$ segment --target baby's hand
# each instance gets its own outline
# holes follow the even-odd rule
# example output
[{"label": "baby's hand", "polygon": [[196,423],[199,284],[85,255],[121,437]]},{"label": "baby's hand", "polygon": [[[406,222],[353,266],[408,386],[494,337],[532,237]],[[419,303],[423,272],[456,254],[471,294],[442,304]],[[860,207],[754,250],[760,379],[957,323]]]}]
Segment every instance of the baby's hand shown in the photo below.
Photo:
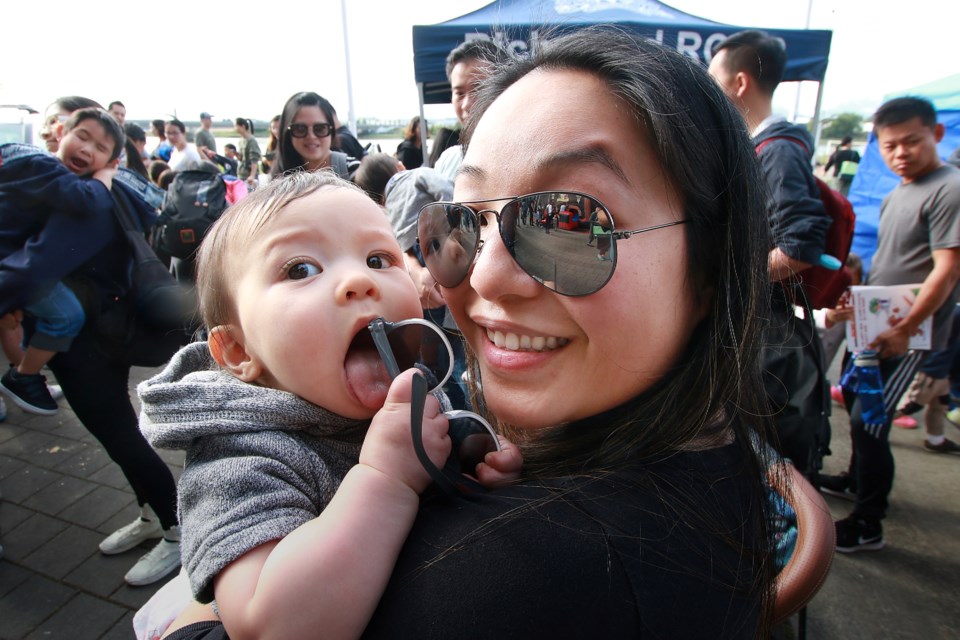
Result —
[{"label": "baby's hand", "polygon": [[99,181],[105,185],[109,191],[112,187],[112,180],[118,170],[114,168],[104,168],[97,171],[93,174],[92,178]]},{"label": "baby's hand", "polygon": [[505,486],[513,483],[519,478],[522,467],[522,454],[517,446],[502,436],[499,436],[501,450],[487,453],[483,461],[476,466],[475,474],[481,485],[489,489]]},{"label": "baby's hand", "polygon": [[[360,463],[374,468],[419,493],[429,485],[430,478],[414,452],[411,430],[411,381],[416,369],[410,369],[400,374],[391,384],[384,406],[374,417],[360,453]],[[448,433],[448,420],[441,414],[438,399],[428,394],[425,401],[422,432],[423,445],[430,459],[438,468],[442,468],[450,454],[451,442]]]}]

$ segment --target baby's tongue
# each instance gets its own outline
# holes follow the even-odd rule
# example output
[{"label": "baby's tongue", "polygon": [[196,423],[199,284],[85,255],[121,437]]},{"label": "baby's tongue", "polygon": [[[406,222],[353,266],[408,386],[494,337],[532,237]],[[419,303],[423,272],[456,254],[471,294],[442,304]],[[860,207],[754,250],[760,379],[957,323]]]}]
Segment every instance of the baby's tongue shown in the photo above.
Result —
[{"label": "baby's tongue", "polygon": [[368,348],[352,348],[348,353],[344,364],[348,384],[355,395],[363,405],[372,409],[378,409],[383,406],[391,381],[376,349],[371,347]]}]

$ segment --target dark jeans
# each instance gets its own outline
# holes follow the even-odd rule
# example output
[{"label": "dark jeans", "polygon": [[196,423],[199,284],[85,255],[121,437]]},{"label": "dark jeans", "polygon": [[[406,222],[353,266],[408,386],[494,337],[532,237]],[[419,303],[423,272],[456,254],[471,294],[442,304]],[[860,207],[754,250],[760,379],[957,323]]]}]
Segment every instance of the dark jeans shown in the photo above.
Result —
[{"label": "dark jeans", "polygon": [[858,496],[853,515],[870,520],[881,520],[885,517],[888,505],[888,497],[893,485],[895,466],[889,442],[889,436],[895,407],[912,380],[925,354],[921,352],[909,352],[905,357],[880,360],[881,379],[884,383],[884,402],[886,410],[886,420],[877,434],[867,430],[861,412],[860,402],[855,393],[844,390],[845,403],[850,415],[850,427],[852,450],[849,473]]},{"label": "dark jeans", "polygon": [[100,442],[112,460],[118,464],[134,491],[139,505],[149,504],[157,514],[163,527],[168,528],[177,524],[176,505],[176,485],[170,470],[140,432],[137,415],[131,403],[128,388],[130,366],[109,361],[97,351],[90,332],[85,329],[75,340],[69,352],[59,354],[48,363],[63,391],[64,396],[82,423]]}]

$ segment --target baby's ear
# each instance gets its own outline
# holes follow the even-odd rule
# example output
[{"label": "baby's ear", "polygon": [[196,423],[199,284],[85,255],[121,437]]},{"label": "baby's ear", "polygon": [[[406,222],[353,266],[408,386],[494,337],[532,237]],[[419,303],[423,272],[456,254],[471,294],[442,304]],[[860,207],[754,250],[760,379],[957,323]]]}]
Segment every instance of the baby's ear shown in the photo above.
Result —
[{"label": "baby's ear", "polygon": [[253,382],[260,378],[263,372],[262,366],[256,358],[247,353],[244,345],[242,331],[234,325],[222,325],[214,328],[209,332],[208,347],[213,358],[220,366],[239,379],[245,382]]}]

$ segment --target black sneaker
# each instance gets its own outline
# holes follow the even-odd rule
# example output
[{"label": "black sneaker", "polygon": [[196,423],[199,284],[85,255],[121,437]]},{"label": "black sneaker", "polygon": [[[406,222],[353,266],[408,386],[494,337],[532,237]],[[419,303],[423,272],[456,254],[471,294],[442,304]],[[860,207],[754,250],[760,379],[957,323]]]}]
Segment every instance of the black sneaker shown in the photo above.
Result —
[{"label": "black sneaker", "polygon": [[6,395],[18,406],[26,412],[42,415],[55,415],[60,407],[50,394],[46,384],[46,378],[40,374],[31,374],[23,375],[16,373],[15,368],[11,367],[0,379],[0,391]]},{"label": "black sneaker", "polygon": [[858,493],[852,488],[852,479],[846,471],[838,475],[818,474],[819,487],[821,492],[855,502]]},{"label": "black sneaker", "polygon": [[871,521],[852,515],[844,519],[835,522],[836,534],[836,552],[851,553],[861,551],[874,551],[882,549],[884,545],[882,527],[879,521]]},{"label": "black sneaker", "polygon": [[929,440],[924,440],[924,447],[929,451],[936,453],[960,453],[960,445],[950,440],[945,438],[940,444],[934,445],[929,442]]}]

